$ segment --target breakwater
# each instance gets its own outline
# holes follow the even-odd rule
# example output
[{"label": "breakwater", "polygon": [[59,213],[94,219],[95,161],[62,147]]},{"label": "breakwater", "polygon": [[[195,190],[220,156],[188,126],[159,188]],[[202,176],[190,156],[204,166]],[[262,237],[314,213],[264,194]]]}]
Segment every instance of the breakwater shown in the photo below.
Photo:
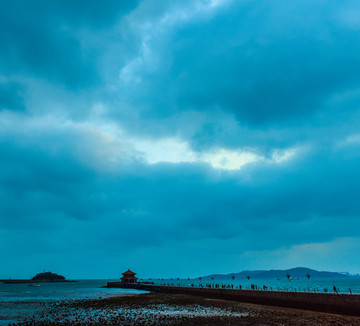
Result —
[{"label": "breakwater", "polygon": [[289,292],[258,290],[246,290],[230,289],[212,288],[190,287],[184,287],[157,285],[137,283],[133,284],[126,284],[119,282],[108,282],[106,287],[113,288],[129,288],[155,292],[175,294],[182,294],[200,296],[208,298],[230,300],[240,302],[275,306],[292,308],[339,314],[347,315],[360,316],[360,295],[340,294],[318,293]]}]

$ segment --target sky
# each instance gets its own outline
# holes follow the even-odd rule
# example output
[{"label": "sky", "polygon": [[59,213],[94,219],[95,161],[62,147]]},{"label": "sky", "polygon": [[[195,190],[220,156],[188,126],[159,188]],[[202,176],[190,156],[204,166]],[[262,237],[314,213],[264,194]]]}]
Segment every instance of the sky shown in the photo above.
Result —
[{"label": "sky", "polygon": [[360,2],[353,0],[312,0],[296,1],[274,0],[76,0],[1,0],[0,25],[0,278],[28,278],[45,269],[72,278],[117,278],[129,267],[141,277],[187,277],[261,269],[284,269],[301,266],[322,270],[360,273],[360,28]]}]

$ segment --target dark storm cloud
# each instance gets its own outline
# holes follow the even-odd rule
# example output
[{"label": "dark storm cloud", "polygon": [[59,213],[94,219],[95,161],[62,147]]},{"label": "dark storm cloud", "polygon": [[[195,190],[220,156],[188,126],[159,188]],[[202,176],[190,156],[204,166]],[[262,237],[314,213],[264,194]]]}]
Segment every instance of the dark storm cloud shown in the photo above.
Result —
[{"label": "dark storm cloud", "polygon": [[69,88],[77,89],[98,83],[100,78],[98,71],[98,60],[102,50],[98,48],[102,46],[93,35],[102,31],[106,26],[110,26],[136,6],[137,1],[45,1],[41,0],[29,1],[3,1],[0,16],[0,41],[2,50],[0,56],[1,60],[0,69],[7,74],[22,74],[65,84]]},{"label": "dark storm cloud", "polygon": [[[336,151],[334,157],[322,152],[311,158],[311,166],[304,160],[297,166],[291,165],[281,169],[275,166],[247,168],[235,175],[225,175],[218,181],[213,180],[213,172],[201,165],[163,166],[146,167],[139,163],[129,167],[119,175],[104,175],[100,177],[89,171],[88,167],[74,159],[75,148],[69,147],[55,155],[45,152],[35,151],[25,145],[17,146],[3,142],[1,150],[4,154],[1,164],[1,190],[7,196],[2,196],[1,214],[3,221],[2,226],[11,229],[29,227],[34,229],[52,227],[50,221],[58,215],[63,220],[93,221],[94,233],[101,229],[94,242],[108,238],[109,244],[104,243],[104,248],[115,242],[119,247],[136,238],[136,246],[167,244],[170,239],[175,242],[198,239],[224,239],[242,236],[249,247],[261,247],[261,241],[251,242],[252,237],[261,237],[265,243],[276,234],[278,240],[271,243],[274,248],[281,243],[289,246],[294,243],[300,243],[305,237],[312,241],[330,240],[338,236],[357,236],[355,226],[358,222],[354,217],[360,214],[357,199],[359,195],[359,181],[352,177],[360,172],[357,163],[359,156],[348,149]],[[278,230],[285,224],[296,227],[302,231],[289,237]],[[311,223],[311,229],[303,228],[302,223]],[[337,233],[317,231],[336,229]],[[338,156],[349,156],[339,161]],[[343,223],[338,226],[339,218]],[[251,174],[251,183],[247,178]]]},{"label": "dark storm cloud", "polygon": [[255,125],[273,123],[277,124],[295,120],[299,122],[315,112],[328,109],[328,101],[332,94],[353,88],[357,88],[359,84],[360,48],[357,41],[358,31],[340,20],[341,11],[351,6],[358,6],[352,2],[334,2],[326,5],[321,1],[294,3],[279,1],[265,1],[256,3],[249,1],[231,2],[210,18],[202,17],[190,19],[189,23],[178,24],[168,32],[163,30],[157,35],[151,36],[148,46],[154,51],[153,55],[164,62],[156,70],[144,65],[138,76],[144,80],[138,85],[142,90],[139,101],[149,100],[149,110],[155,107],[155,115],[171,115],[174,111],[186,109],[199,110],[210,110],[217,107],[235,114],[238,119]]},{"label": "dark storm cloud", "polygon": [[[71,275],[105,278],[103,265],[113,270],[129,264],[161,273],[164,256],[168,261],[168,270],[213,272],[222,260],[223,270],[258,267],[246,265],[262,259],[265,249],[274,254],[281,249],[291,250],[306,243],[337,243],[338,239],[351,239],[347,242],[354,253],[359,226],[359,168],[360,48],[357,39],[360,23],[351,13],[359,6],[354,2],[303,1],[299,3],[284,1],[226,1],[217,7],[208,1],[99,1],[5,1],[0,14],[0,214],[0,259],[9,262],[8,272],[15,268],[22,270],[25,263],[36,271],[46,261],[57,269],[65,268]],[[259,155],[257,161],[234,170],[223,170],[202,157],[222,151],[238,154],[243,151]],[[276,160],[276,152],[294,153],[286,160]],[[255,257],[235,256],[248,251]],[[18,114],[28,109],[28,115]]]},{"label": "dark storm cloud", "polygon": [[[1,231],[12,239],[3,236],[2,241],[11,242],[16,255],[23,255],[25,250],[33,249],[35,262],[43,255],[86,254],[90,249],[94,260],[123,255],[124,249],[132,253],[153,250],[153,254],[170,246],[174,250],[192,242],[206,243],[210,251],[230,241],[233,247],[226,249],[228,254],[237,251],[275,250],[280,247],[290,247],[296,244],[332,241],[339,237],[356,237],[359,221],[357,217],[360,213],[358,203],[360,183],[354,176],[359,173],[358,160],[358,144],[334,148],[332,152],[320,151],[281,166],[264,163],[243,168],[240,172],[223,173],[220,177],[217,172],[202,164],[187,164],[177,165],[159,164],[151,166],[135,161],[125,166],[117,173],[96,173],[86,160],[79,161],[76,148],[92,146],[90,142],[83,141],[88,137],[77,137],[78,144],[74,144],[74,134],[67,132],[65,136],[57,132],[50,141],[43,140],[42,148],[35,148],[42,136],[22,137],[2,137],[0,150],[3,154],[0,166]],[[80,273],[82,267],[73,263],[72,267]],[[88,274],[102,276],[99,270],[96,274]],[[208,261],[209,268],[215,267]],[[60,141],[63,145],[58,147]]]}]

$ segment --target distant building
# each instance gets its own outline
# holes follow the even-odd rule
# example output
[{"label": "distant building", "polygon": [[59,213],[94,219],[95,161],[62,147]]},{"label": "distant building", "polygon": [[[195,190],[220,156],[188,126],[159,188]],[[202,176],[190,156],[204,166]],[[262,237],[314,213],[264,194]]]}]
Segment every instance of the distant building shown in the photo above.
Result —
[{"label": "distant building", "polygon": [[134,276],[137,274],[128,269],[126,272],[122,273],[123,277],[121,277],[121,282],[124,283],[136,283],[138,278]]}]

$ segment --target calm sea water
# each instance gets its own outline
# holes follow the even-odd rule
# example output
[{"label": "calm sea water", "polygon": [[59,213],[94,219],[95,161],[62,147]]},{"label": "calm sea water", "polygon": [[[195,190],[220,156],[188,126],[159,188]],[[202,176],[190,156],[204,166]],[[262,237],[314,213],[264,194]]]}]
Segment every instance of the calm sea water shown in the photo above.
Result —
[{"label": "calm sea water", "polygon": [[0,325],[7,325],[12,322],[19,321],[40,311],[43,303],[58,300],[69,300],[78,299],[106,297],[126,295],[136,293],[145,293],[145,291],[138,291],[129,289],[101,288],[106,285],[109,280],[81,280],[76,282],[60,283],[43,283],[38,286],[30,286],[27,284],[4,284],[0,283]]}]

